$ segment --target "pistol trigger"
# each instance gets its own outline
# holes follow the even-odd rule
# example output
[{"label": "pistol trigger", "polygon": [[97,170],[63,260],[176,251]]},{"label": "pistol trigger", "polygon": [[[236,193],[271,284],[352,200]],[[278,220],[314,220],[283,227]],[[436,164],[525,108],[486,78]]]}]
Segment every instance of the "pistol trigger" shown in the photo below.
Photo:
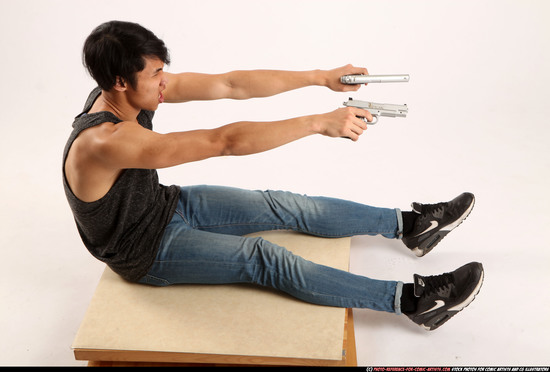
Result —
[{"label": "pistol trigger", "polygon": [[378,117],[377,115],[373,115],[373,121],[371,122],[367,122],[368,125],[375,125],[378,121]]}]

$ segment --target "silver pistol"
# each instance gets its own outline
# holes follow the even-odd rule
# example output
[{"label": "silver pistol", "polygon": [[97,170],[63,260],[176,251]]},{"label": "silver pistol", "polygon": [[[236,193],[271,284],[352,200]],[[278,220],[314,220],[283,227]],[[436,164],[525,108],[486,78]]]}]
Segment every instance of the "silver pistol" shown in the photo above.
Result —
[{"label": "silver pistol", "polygon": [[409,82],[409,74],[398,74],[396,75],[345,75],[340,78],[341,83],[346,84],[356,84],[379,83],[405,82]]},{"label": "silver pistol", "polygon": [[364,109],[370,112],[373,117],[373,122],[367,122],[365,118],[362,119],[370,125],[377,124],[379,116],[392,117],[406,117],[408,112],[408,108],[406,104],[404,105],[378,103],[356,100],[350,97],[348,101],[344,102],[343,104],[348,107],[355,107],[359,108]]}]

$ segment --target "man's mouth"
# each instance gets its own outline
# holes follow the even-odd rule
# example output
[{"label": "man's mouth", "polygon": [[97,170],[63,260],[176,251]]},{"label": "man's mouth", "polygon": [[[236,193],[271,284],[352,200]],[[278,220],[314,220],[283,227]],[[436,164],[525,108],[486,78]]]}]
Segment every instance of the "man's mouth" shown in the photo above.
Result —
[{"label": "man's mouth", "polygon": [[158,99],[159,103],[163,103],[164,101],[164,97],[162,92],[159,92],[159,96]]}]

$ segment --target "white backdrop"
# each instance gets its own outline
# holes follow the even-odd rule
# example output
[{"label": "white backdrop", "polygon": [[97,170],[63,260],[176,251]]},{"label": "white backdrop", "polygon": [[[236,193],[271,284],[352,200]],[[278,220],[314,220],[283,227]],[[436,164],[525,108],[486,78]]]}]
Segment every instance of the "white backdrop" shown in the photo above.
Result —
[{"label": "white backdrop", "polygon": [[[72,356],[71,344],[104,267],[87,253],[79,238],[61,185],[61,153],[73,121],[94,85],[80,64],[82,41],[96,25],[114,18],[141,23],[166,41],[173,61],[168,71],[224,72],[229,70],[265,68],[299,70],[328,69],[351,63],[368,68],[371,74],[407,73],[412,77],[408,84],[371,85],[350,96],[358,99],[409,105],[408,118],[383,118],[356,142],[316,136],[256,156],[212,159],[159,172],[164,184],[218,184],[257,189],[278,189],[350,199],[373,205],[407,209],[412,201],[433,202],[449,200],[463,191],[474,192],[478,201],[471,216],[430,254],[417,260],[398,242],[376,237],[353,238],[351,272],[377,278],[410,281],[413,273],[439,274],[474,260],[484,263],[487,278],[477,300],[436,332],[425,332],[404,317],[367,310],[354,310],[359,365],[549,365],[549,244],[546,237],[549,221],[549,134],[547,105],[549,77],[549,1],[356,1],[316,0],[152,1],[0,0],[0,66],[2,86],[0,93],[0,168],[2,172],[0,199],[0,365],[81,365]],[[161,105],[154,123],[159,132],[213,127],[240,120],[268,121],[335,110],[350,94],[312,87],[265,99]]]}]

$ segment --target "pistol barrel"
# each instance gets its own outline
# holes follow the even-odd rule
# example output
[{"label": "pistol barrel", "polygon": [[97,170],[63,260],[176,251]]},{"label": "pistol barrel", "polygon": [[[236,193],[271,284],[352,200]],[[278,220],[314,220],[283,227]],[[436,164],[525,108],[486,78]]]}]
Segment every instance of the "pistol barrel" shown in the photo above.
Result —
[{"label": "pistol barrel", "polygon": [[377,116],[396,117],[405,117],[408,113],[408,108],[406,104],[402,105],[382,103],[377,103],[350,99],[346,102],[344,102],[344,105],[350,107],[355,107],[364,109],[368,111],[373,115]]}]

